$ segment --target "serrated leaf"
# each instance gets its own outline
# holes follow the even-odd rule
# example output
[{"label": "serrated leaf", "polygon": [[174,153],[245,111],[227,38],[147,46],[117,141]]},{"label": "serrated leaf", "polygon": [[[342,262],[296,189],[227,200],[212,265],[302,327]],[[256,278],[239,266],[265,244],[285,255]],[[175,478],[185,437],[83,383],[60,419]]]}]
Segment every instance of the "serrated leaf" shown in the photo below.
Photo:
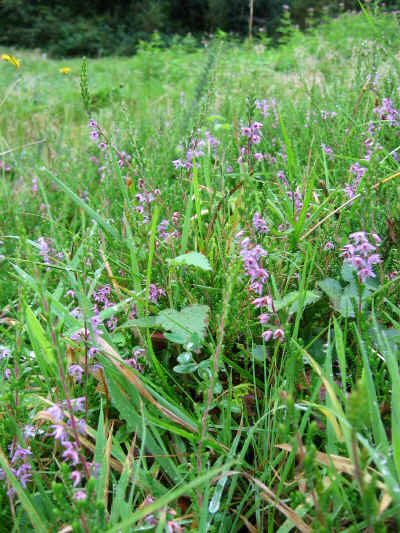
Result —
[{"label": "serrated leaf", "polygon": [[198,252],[193,251],[186,254],[180,255],[173,259],[169,259],[168,262],[172,264],[176,264],[180,265],[180,264],[197,267],[205,271],[211,271],[212,269],[210,264],[207,258],[202,254]]},{"label": "serrated leaf", "polygon": [[182,340],[181,345],[189,342],[193,334],[197,334],[200,339],[204,339],[208,315],[209,307],[205,305],[200,305],[196,304],[185,308],[179,312],[174,309],[167,309],[160,312],[158,316],[159,323],[163,329],[170,331],[174,334],[178,335]]}]

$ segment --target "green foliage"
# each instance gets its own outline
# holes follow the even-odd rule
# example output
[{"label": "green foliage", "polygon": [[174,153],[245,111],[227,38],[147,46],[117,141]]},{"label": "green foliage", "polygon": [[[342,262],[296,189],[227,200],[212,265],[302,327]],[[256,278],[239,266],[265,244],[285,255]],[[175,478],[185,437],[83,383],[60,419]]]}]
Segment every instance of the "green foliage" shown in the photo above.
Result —
[{"label": "green foliage", "polygon": [[212,270],[211,266],[207,258],[202,254],[198,252],[189,252],[189,253],[181,255],[169,260],[170,265],[185,265],[197,267],[204,271],[208,271]]},{"label": "green foliage", "polygon": [[[22,62],[19,70],[3,60],[0,64],[0,203],[1,207],[0,248],[0,479],[1,524],[11,531],[62,531],[71,526],[74,533],[182,530],[238,533],[244,529],[263,531],[398,531],[400,502],[399,363],[400,331],[398,193],[398,123],[378,114],[386,98],[400,111],[400,79],[395,60],[400,50],[398,20],[369,7],[366,15],[344,13],[319,25],[305,12],[306,34],[294,27],[311,2],[292,2],[280,34],[286,44],[272,49],[269,32],[258,32],[268,16],[258,11],[267,3],[255,2],[254,37],[243,44],[228,34],[227,2],[139,2],[126,7],[116,3],[112,13],[99,3],[80,5],[74,1],[59,9],[83,30],[76,39],[84,46],[83,24],[95,4],[92,31],[102,18],[110,28],[125,16],[121,35],[132,21],[141,21],[130,39],[138,44],[136,56],[64,61],[46,59],[37,51],[7,50]],[[362,231],[373,236],[379,259],[372,260],[375,278],[362,282],[341,254],[350,234]],[[165,39],[165,32],[178,28],[184,19],[198,26],[222,27],[214,41],[200,47],[194,36]],[[228,4],[243,35],[248,31],[248,1]],[[365,169],[352,199],[347,198],[356,162]],[[32,5],[18,2],[13,7],[28,26]],[[244,129],[257,121],[261,137],[251,144]],[[60,33],[60,47],[74,49],[74,38]],[[43,26],[56,8],[41,2]],[[281,2],[268,2],[274,17],[282,19]],[[365,157],[373,136],[373,151]],[[0,8],[13,8],[8,0]]]},{"label": "green foliage", "polygon": [[[184,35],[189,32],[197,36],[219,30],[247,37],[249,26],[249,4],[247,0],[188,0],[183,8],[178,0],[142,0],[138,2],[115,1],[111,4],[96,0],[81,3],[74,1],[62,4],[48,0],[37,2],[33,0],[3,0],[0,5],[0,43],[23,48],[39,48],[56,57],[78,56],[98,57],[112,55],[131,55],[147,41],[151,41],[155,31],[163,36],[163,43],[172,43],[174,34]],[[332,1],[322,4],[316,0],[260,0],[254,3],[253,25],[255,34],[262,27],[263,36],[273,37],[274,42],[287,42],[297,25],[302,29],[315,25],[318,20],[326,21],[328,15],[337,15],[345,9],[360,10],[358,0],[346,0],[344,8]],[[389,8],[397,8],[396,0],[386,2]],[[285,3],[291,7],[288,12],[282,8]]]}]

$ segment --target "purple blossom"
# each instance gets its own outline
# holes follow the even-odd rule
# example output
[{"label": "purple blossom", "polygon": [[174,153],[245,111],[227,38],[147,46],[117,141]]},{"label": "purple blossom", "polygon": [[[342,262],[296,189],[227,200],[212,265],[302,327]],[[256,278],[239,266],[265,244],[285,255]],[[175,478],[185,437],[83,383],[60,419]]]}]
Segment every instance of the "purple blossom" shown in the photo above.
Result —
[{"label": "purple blossom", "polygon": [[256,230],[262,233],[267,233],[269,229],[265,221],[261,216],[259,212],[255,212],[255,213],[252,220],[253,225]]},{"label": "purple blossom", "polygon": [[276,339],[280,339],[280,341],[283,341],[285,339],[285,335],[283,329],[279,328],[278,328],[274,331],[273,336],[273,338]]},{"label": "purple blossom", "polygon": [[75,307],[77,308],[72,309],[69,314],[73,317],[77,319],[77,320],[81,320],[83,318],[83,314],[81,309],[79,307]]},{"label": "purple blossom", "polygon": [[273,335],[273,331],[271,330],[267,330],[262,333],[262,337],[266,343],[267,342],[271,339],[271,338]]},{"label": "purple blossom", "polygon": [[75,488],[80,484],[82,476],[80,472],[78,470],[74,470],[70,475],[70,478],[73,482],[73,487],[75,487]]},{"label": "purple blossom", "polygon": [[[344,246],[340,255],[344,258],[344,262],[351,264],[354,268],[361,282],[364,283],[367,278],[376,276],[372,268],[374,264],[379,264],[381,260],[379,253],[375,253],[376,247],[369,242],[367,233],[363,231],[359,231],[349,235],[349,239],[355,243],[349,243]],[[372,237],[377,245],[379,246],[381,238],[375,232]]]},{"label": "purple blossom", "polygon": [[11,352],[9,348],[4,348],[0,350],[0,360],[7,358],[11,356]]},{"label": "purple blossom", "polygon": [[324,249],[327,250],[331,250],[335,248],[334,244],[330,241],[329,241],[325,244]]},{"label": "purple blossom", "polygon": [[388,98],[384,98],[382,101],[382,105],[374,108],[374,112],[378,115],[381,120],[387,121],[391,125],[396,125],[399,121],[399,113],[393,106],[392,101]]},{"label": "purple blossom", "polygon": [[118,324],[118,320],[114,315],[107,320],[106,325],[108,330],[110,331],[114,331]]},{"label": "purple blossom", "polygon": [[64,418],[65,415],[63,410],[59,405],[55,404],[49,408],[45,411],[55,422],[61,422]]},{"label": "purple blossom", "polygon": [[332,148],[327,146],[325,143],[322,143],[321,146],[325,154],[328,155],[329,159],[332,160],[334,159],[334,153]]},{"label": "purple blossom", "polygon": [[261,324],[265,324],[269,322],[270,318],[270,314],[266,313],[261,313],[258,318],[260,323]]},{"label": "purple blossom", "polygon": [[362,168],[358,162],[357,162],[353,164],[349,167],[349,172],[355,176],[355,180],[357,185],[359,185],[361,181],[367,170],[367,168],[363,167]]},{"label": "purple blossom", "polygon": [[78,501],[86,500],[87,499],[87,495],[85,491],[83,490],[78,490],[78,491],[74,493],[73,498]]},{"label": "purple blossom", "polygon": [[15,475],[19,480],[23,488],[26,489],[27,487],[27,483],[32,481],[31,472],[31,465],[27,463],[23,463],[17,470],[12,469]]},{"label": "purple blossom", "polygon": [[267,306],[271,306],[272,302],[272,298],[269,296],[263,296],[253,300],[252,303],[256,308],[266,307]]},{"label": "purple blossom", "polygon": [[26,425],[24,428],[24,438],[27,439],[35,437],[36,433],[36,430],[34,426],[32,425]]},{"label": "purple blossom", "polygon": [[19,445],[17,445],[14,451],[10,460],[12,465],[13,465],[20,459],[22,459],[32,454],[30,447],[26,448],[24,448]]},{"label": "purple blossom", "polygon": [[165,295],[165,291],[161,288],[156,286],[156,285],[151,283],[149,286],[149,301],[153,303],[156,303],[161,296]]},{"label": "purple blossom", "polygon": [[74,412],[79,412],[77,411],[84,412],[85,412],[85,397],[77,397],[79,398],[71,399],[71,404]]},{"label": "purple blossom", "polygon": [[67,441],[67,435],[64,426],[60,424],[56,424],[51,426],[52,430],[54,431],[48,435],[54,437],[55,440],[59,440],[62,443]]},{"label": "purple blossom", "polygon": [[81,383],[82,379],[83,369],[80,365],[76,364],[72,364],[74,365],[70,365],[68,369],[68,372],[71,377],[74,377],[77,383]]},{"label": "purple blossom", "polygon": [[64,452],[62,453],[62,457],[66,460],[70,459],[71,460],[73,465],[77,465],[79,462],[79,458],[78,453],[74,446],[71,442],[67,441],[63,442],[63,444],[65,448]]},{"label": "purple blossom", "polygon": [[287,187],[289,186],[289,183],[287,179],[283,170],[279,170],[277,174],[278,179],[280,179],[286,188]]}]

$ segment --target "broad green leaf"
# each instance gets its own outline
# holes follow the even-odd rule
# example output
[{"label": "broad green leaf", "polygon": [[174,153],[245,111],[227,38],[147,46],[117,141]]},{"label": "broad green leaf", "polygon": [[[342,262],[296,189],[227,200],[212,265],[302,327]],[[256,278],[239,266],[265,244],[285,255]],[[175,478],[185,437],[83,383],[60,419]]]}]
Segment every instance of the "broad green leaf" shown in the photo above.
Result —
[{"label": "broad green leaf", "polygon": [[208,321],[208,317],[209,307],[205,305],[200,305],[196,304],[182,309],[180,312],[173,309],[167,309],[160,312],[158,316],[161,327],[175,334],[180,335],[184,339],[183,344],[190,341],[193,334],[197,334],[200,340],[204,338],[206,326]]},{"label": "broad green leaf", "polygon": [[171,264],[194,266],[199,268],[205,271],[211,271],[212,269],[210,264],[207,258],[202,254],[198,252],[193,251],[186,254],[180,255],[173,259],[169,259],[168,262]]},{"label": "broad green leaf", "polygon": [[258,362],[263,362],[266,360],[267,356],[266,347],[262,345],[256,345],[252,348],[251,352],[255,360],[260,361]]},{"label": "broad green leaf", "polygon": [[[311,291],[306,291],[305,298],[304,294],[299,291],[293,291],[285,295],[282,299],[274,300],[274,306],[275,312],[289,307],[289,314],[297,313],[299,302],[304,296],[304,306],[309,305],[317,301],[321,297],[320,293]],[[272,312],[273,311],[272,307],[269,307],[269,311]]]},{"label": "broad green leaf", "polygon": [[341,295],[343,290],[341,284],[336,280],[331,278],[327,278],[317,283],[318,285],[328,296],[331,302],[334,307],[339,305]]},{"label": "broad green leaf", "polygon": [[148,317],[140,318],[132,320],[129,320],[117,328],[119,329],[123,329],[127,328],[136,327],[155,328],[160,326],[159,317],[157,316],[150,316]]},{"label": "broad green leaf", "polygon": [[198,366],[196,363],[185,363],[187,364],[182,364],[174,366],[173,368],[174,372],[182,374],[190,374],[196,371]]},{"label": "broad green leaf", "polygon": [[356,271],[352,265],[346,262],[344,262],[342,267],[341,270],[341,275],[343,280],[349,282],[355,281],[354,280],[354,276],[356,275]]}]

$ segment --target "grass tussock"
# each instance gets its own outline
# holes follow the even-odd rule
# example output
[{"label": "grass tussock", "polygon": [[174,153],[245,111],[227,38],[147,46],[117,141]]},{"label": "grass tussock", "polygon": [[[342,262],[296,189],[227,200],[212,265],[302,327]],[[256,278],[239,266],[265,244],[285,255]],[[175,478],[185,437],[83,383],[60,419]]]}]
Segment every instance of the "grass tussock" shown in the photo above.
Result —
[{"label": "grass tussock", "polygon": [[240,44],[220,35],[192,53],[178,44],[167,50],[148,45],[131,58],[53,61],[34,51],[7,50],[21,62],[19,68],[7,59],[0,64],[0,345],[0,418],[1,528],[17,531],[111,532],[152,531],[269,532],[398,531],[400,502],[400,392],[399,385],[400,305],[399,292],[400,248],[399,187],[400,75],[398,65],[400,42],[396,15],[371,10],[343,15],[302,35],[293,28],[286,44],[271,50],[259,39]]}]

